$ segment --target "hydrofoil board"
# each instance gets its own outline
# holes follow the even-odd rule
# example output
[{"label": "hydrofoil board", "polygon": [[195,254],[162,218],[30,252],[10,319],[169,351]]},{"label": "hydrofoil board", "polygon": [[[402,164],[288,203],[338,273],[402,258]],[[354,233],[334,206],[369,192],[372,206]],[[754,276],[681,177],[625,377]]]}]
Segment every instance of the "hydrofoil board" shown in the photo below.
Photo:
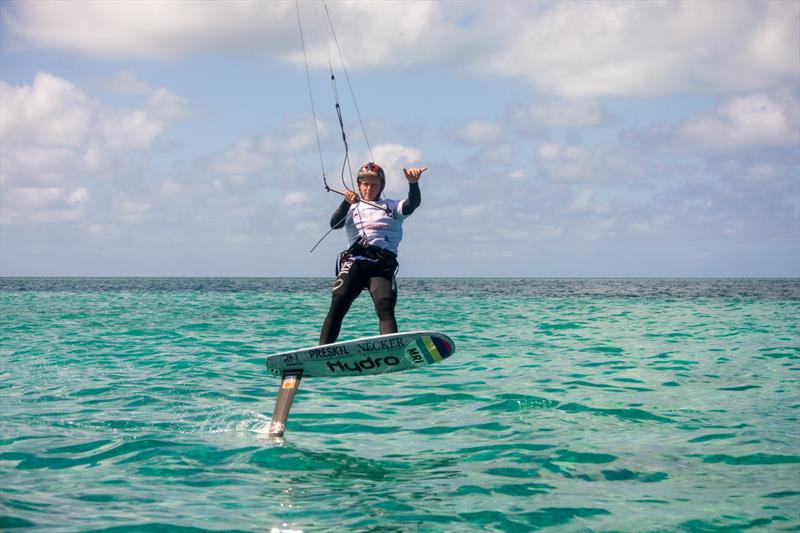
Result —
[{"label": "hydrofoil board", "polygon": [[437,332],[418,331],[375,336],[310,347],[299,350],[279,353],[267,357],[266,364],[269,371],[275,375],[282,377],[289,374],[305,377],[328,377],[372,375],[407,370],[438,362],[448,358],[455,352],[455,345],[451,337]]}]

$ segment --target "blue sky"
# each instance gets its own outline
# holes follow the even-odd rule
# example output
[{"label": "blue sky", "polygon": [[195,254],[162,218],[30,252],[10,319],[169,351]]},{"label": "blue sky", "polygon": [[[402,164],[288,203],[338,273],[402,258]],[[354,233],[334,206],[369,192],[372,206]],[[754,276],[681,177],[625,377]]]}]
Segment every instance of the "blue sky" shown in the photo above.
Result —
[{"label": "blue sky", "polygon": [[[710,276],[800,276],[800,3],[795,1],[712,1],[682,2],[328,2],[328,7],[375,159],[388,170],[388,196],[404,196],[402,167],[429,166],[422,180],[423,205],[405,224],[400,276]],[[294,2],[239,1],[67,2],[0,2],[0,275],[110,276],[332,276],[334,257],[345,245],[343,232],[334,232],[311,254],[340,198],[324,191]],[[369,156],[343,71],[326,28],[322,2],[299,3],[326,172],[331,185],[337,184],[344,154],[328,72],[328,57],[333,60],[354,172]]]}]

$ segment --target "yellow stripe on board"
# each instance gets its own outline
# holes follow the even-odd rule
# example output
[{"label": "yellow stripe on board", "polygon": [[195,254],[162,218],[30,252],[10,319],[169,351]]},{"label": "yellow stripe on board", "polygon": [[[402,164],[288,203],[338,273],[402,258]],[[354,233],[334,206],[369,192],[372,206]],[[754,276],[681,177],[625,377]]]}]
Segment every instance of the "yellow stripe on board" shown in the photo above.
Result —
[{"label": "yellow stripe on board", "polygon": [[441,356],[432,340],[430,336],[426,336],[422,339],[428,351],[436,363],[437,362],[441,362],[443,358]]}]

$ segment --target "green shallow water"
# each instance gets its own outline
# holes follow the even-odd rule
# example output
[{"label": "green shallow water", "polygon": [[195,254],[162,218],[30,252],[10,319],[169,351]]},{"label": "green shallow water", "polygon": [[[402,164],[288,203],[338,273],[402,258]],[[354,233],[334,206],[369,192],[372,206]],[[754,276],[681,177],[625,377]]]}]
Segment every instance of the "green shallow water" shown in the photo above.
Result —
[{"label": "green shallow water", "polygon": [[[327,308],[330,279],[0,279],[0,529],[23,527],[61,531],[232,531],[529,531],[534,529],[609,531],[796,531],[800,526],[800,280],[477,280],[401,279],[398,318],[401,330],[438,329],[453,336],[457,354],[443,363],[408,372],[373,377],[304,379],[283,441],[271,442],[263,437],[279,382],[265,371],[264,355],[314,343]],[[346,319],[341,339],[376,334],[370,299],[362,295]]]}]

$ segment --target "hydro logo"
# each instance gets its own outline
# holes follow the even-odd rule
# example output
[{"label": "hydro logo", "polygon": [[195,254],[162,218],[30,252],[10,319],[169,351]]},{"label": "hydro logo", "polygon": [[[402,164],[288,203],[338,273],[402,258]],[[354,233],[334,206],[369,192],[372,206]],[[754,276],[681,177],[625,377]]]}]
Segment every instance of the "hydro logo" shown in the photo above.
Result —
[{"label": "hydro logo", "polygon": [[399,365],[401,361],[399,358],[392,356],[374,358],[370,357],[363,359],[350,362],[343,362],[340,360],[326,362],[330,372],[344,372],[348,371],[361,373],[365,371],[369,371],[381,368],[386,368]]}]

